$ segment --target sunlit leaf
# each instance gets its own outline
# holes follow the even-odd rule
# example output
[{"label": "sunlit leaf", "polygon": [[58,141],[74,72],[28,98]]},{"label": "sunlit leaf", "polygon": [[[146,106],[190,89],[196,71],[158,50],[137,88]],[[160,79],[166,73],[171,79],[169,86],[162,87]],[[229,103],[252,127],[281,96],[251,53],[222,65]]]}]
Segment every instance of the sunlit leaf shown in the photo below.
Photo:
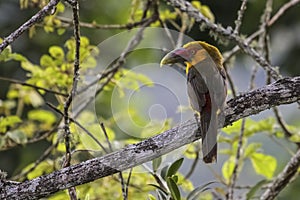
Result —
[{"label": "sunlit leaf", "polygon": [[259,174],[267,178],[267,179],[271,179],[272,178],[277,166],[277,161],[273,156],[267,155],[260,153],[253,153],[250,157],[251,162],[253,167],[257,174]]},{"label": "sunlit leaf", "polygon": [[242,120],[238,120],[238,121],[233,122],[231,126],[228,126],[222,129],[222,131],[230,135],[231,134],[235,133],[239,133],[241,129]]},{"label": "sunlit leaf", "polygon": [[300,142],[300,133],[297,133],[293,134],[290,138],[289,136],[289,140],[293,142],[298,143]]},{"label": "sunlit leaf", "polygon": [[244,153],[245,157],[246,157],[250,156],[258,150],[256,149],[258,149],[263,145],[260,143],[252,143],[248,145],[245,150],[245,155]]},{"label": "sunlit leaf", "polygon": [[59,35],[63,35],[66,31],[66,29],[62,28],[58,28],[57,31],[58,36]]},{"label": "sunlit leaf", "polygon": [[193,6],[199,10],[203,15],[213,22],[214,22],[215,18],[212,12],[209,7],[205,5],[200,5],[202,4],[198,1],[193,1],[191,2]]},{"label": "sunlit leaf", "polygon": [[[52,172],[53,170],[53,161],[49,159],[46,160],[41,162],[32,172],[28,173],[27,177],[28,179],[32,179],[42,175],[46,173],[46,174]],[[24,171],[26,171],[26,170],[31,168],[33,164],[28,165],[25,169],[24,167]]]},{"label": "sunlit leaf", "polygon": [[156,199],[153,195],[149,194],[148,195],[148,199],[146,200],[156,200]]},{"label": "sunlit leaf", "polygon": [[45,110],[38,109],[36,110],[32,110],[28,112],[28,118],[31,120],[35,120],[40,122],[43,123],[51,125],[52,124],[56,121],[56,117],[55,116],[52,112]]},{"label": "sunlit leaf", "polygon": [[49,53],[53,58],[61,60],[64,58],[64,52],[62,48],[58,46],[51,46],[49,49]]},{"label": "sunlit leaf", "polygon": [[43,55],[40,59],[40,64],[41,66],[46,68],[47,67],[55,67],[55,61],[54,63],[53,58],[48,55]]},{"label": "sunlit leaf", "polygon": [[0,133],[4,133],[6,132],[8,127],[12,127],[18,123],[22,122],[22,121],[19,117],[15,115],[11,115],[11,116],[4,117],[0,117]]},{"label": "sunlit leaf", "polygon": [[222,172],[223,176],[225,179],[228,184],[230,180],[234,169],[235,162],[235,158],[232,156],[226,161],[225,161],[222,167]]}]

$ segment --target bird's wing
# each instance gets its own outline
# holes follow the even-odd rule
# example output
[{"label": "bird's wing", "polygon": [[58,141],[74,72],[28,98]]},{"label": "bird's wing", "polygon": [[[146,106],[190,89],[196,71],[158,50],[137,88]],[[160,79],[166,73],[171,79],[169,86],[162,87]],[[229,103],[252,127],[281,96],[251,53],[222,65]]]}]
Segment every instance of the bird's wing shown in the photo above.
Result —
[{"label": "bird's wing", "polygon": [[198,71],[195,67],[191,67],[188,74],[187,75],[187,90],[191,106],[195,111],[201,112],[206,103],[206,99],[205,96],[207,92],[208,94],[208,89],[206,85],[204,80]]}]

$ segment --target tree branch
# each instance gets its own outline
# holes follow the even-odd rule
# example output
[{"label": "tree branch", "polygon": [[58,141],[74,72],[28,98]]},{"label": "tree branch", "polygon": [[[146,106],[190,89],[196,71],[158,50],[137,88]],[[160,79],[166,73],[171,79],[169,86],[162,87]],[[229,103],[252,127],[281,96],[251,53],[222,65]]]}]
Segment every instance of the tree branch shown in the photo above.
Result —
[{"label": "tree branch", "polygon": [[0,45],[0,53],[9,45],[13,42],[22,34],[32,26],[36,23],[40,21],[47,15],[51,14],[51,13],[59,2],[61,1],[59,0],[51,0],[50,2],[37,13],[33,16],[27,21],[23,24],[16,30],[6,37]]},{"label": "tree branch", "polygon": [[300,165],[300,148],[294,156],[293,156],[285,167],[283,171],[269,184],[269,186],[260,199],[263,200],[271,200],[275,198],[283,188],[287,187],[286,186],[294,176],[297,172],[298,169]]},{"label": "tree branch", "polygon": [[[194,131],[197,127],[193,118],[167,131],[136,144],[126,146],[126,147],[115,152],[74,165],[34,179],[20,183],[13,182],[6,180],[0,180],[0,199],[36,199],[41,198],[62,190],[78,185],[90,182],[119,172],[134,167],[177,149],[180,147],[193,142],[200,138],[195,136]],[[284,104],[290,104],[300,100],[300,76],[292,78],[285,78],[281,79],[276,82],[258,89],[252,90],[228,101],[224,112],[226,117],[225,122],[221,127],[226,126],[242,118],[256,114],[272,107]],[[282,179],[278,179],[279,182],[286,182],[285,175]],[[299,166],[300,161],[295,164]]]},{"label": "tree branch", "polygon": [[203,24],[205,28],[209,29],[209,30],[218,35],[227,39],[235,42],[246,54],[250,56],[266,71],[270,73],[271,77],[275,80],[276,80],[282,77],[281,76],[275,67],[270,64],[267,60],[256,51],[253,47],[249,46],[247,42],[238,35],[233,32],[232,27],[227,27],[226,29],[222,26],[218,24],[216,24],[212,22],[207,18],[203,16],[201,12],[192,6],[190,2],[182,0],[165,0],[168,2],[174,7],[178,8],[179,9],[183,12],[187,13],[188,16],[193,18],[199,23]]}]

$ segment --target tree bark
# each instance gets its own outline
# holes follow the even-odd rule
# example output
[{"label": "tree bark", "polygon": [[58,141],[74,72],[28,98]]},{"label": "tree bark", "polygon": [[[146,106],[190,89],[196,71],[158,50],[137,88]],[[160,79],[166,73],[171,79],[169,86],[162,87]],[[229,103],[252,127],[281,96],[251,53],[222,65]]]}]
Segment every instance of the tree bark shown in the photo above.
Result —
[{"label": "tree bark", "polygon": [[[54,172],[47,175],[44,175],[31,180],[19,183],[6,180],[0,180],[0,199],[36,199],[48,196],[58,191],[82,184],[87,183],[142,164],[153,159],[177,149],[198,139],[195,133],[197,126],[194,120],[189,120],[177,126],[160,134],[133,145],[129,145],[124,148],[101,157],[92,159]],[[229,125],[235,121],[248,116],[253,115],[270,108],[281,105],[294,103],[300,100],[300,76],[292,78],[284,78],[264,87],[250,91],[228,101],[225,110],[225,124],[221,127]]]}]

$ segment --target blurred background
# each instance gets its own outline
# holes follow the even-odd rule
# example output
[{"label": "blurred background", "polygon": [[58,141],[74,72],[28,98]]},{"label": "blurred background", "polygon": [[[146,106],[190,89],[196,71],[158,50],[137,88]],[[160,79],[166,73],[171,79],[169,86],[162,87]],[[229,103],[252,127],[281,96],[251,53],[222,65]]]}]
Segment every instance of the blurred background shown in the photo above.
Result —
[{"label": "blurred background", "polygon": [[[159,68],[158,64],[165,52],[162,51],[163,47],[170,50],[171,46],[163,46],[163,41],[153,41],[153,46],[161,45],[162,49],[148,49],[144,48],[135,52],[128,57],[125,67],[148,77],[156,84],[151,88],[146,87],[133,94],[128,93],[129,96],[125,103],[129,101],[131,106],[137,106],[141,112],[142,125],[154,119],[160,120],[168,118],[171,126],[190,118],[194,114],[187,108],[184,113],[177,114],[178,106],[188,107],[188,101],[185,95],[185,81],[183,72],[175,69]],[[271,63],[275,66],[280,66],[280,72],[287,76],[300,76],[299,60],[300,48],[300,4],[287,11],[270,29],[271,55]],[[84,22],[95,22],[99,24],[127,24],[132,7],[130,0],[124,0],[101,1],[81,0],[80,5],[80,20]],[[54,45],[62,46],[73,34],[72,28],[66,29],[65,33],[59,36],[54,33],[50,34],[43,31],[41,27],[36,27],[36,34],[30,40],[28,32],[24,34],[11,45],[14,52],[22,53],[33,63],[39,63],[41,55],[48,53],[49,46]],[[21,146],[0,152],[0,169],[7,171],[9,176],[19,172],[22,168],[37,159],[42,151],[50,145],[46,140],[25,146]],[[33,5],[26,9],[20,9],[20,2],[16,0],[0,0],[0,37],[4,38],[22,24],[40,9]],[[238,93],[248,91],[252,68],[255,64],[252,59],[239,53],[228,70],[231,75]],[[241,1],[232,1],[228,0],[218,1],[204,0],[200,3],[207,5],[215,16],[215,21],[223,25],[233,27]],[[260,18],[265,5],[265,1],[251,0],[248,4],[241,29],[241,34],[249,35],[257,30],[260,24]],[[96,99],[95,107],[98,117],[109,118],[115,111],[108,111],[108,108],[122,109],[122,101],[116,91],[105,91]],[[267,136],[261,134],[252,138],[253,141],[263,141],[264,152],[277,158],[278,162],[277,173],[282,170],[288,160],[290,155]],[[199,163],[197,169],[191,178],[195,186],[213,178],[213,171],[219,172],[226,157],[221,155],[217,165],[209,166]],[[127,30],[110,30],[81,28],[81,35],[89,38],[91,44],[97,45],[112,37]],[[0,76],[21,80],[26,80],[26,72],[20,67],[20,63],[12,61],[10,62],[0,63]],[[235,45],[229,42],[228,45],[218,44],[210,35],[208,31],[199,31],[199,27],[196,23],[186,35],[195,40],[203,40],[215,45],[224,53]],[[299,127],[300,121],[300,114],[296,104],[279,107],[287,123]],[[258,177],[247,163],[237,184],[244,185],[254,184]],[[300,195],[300,179],[291,187],[287,187],[280,195],[278,199],[298,199]],[[0,80],[0,100],[6,99],[7,92],[9,88],[10,82]],[[265,72],[259,66],[255,86],[260,87],[265,85]],[[250,118],[257,120],[273,115],[272,111],[265,111]],[[272,15],[287,1],[280,0],[275,0]],[[71,10],[67,5],[63,17],[72,18]],[[184,163],[180,171],[185,172],[191,164],[191,161]],[[127,138],[125,134],[118,134],[117,139]],[[55,103],[55,99],[49,94],[48,101]],[[145,132],[146,136],[136,135],[130,135],[139,138],[150,136]],[[131,130],[127,132],[138,133],[139,129]],[[124,44],[116,43],[115,45],[123,48]],[[115,131],[122,132],[120,127],[116,127]],[[144,37],[150,42],[155,39]],[[127,122],[119,122],[125,126]],[[166,24],[172,29],[172,24]],[[100,48],[100,54],[105,50]],[[168,77],[161,75],[168,73]],[[161,2],[163,7],[168,6]],[[284,145],[290,145],[287,141]],[[158,133],[160,129],[153,132]]]}]

